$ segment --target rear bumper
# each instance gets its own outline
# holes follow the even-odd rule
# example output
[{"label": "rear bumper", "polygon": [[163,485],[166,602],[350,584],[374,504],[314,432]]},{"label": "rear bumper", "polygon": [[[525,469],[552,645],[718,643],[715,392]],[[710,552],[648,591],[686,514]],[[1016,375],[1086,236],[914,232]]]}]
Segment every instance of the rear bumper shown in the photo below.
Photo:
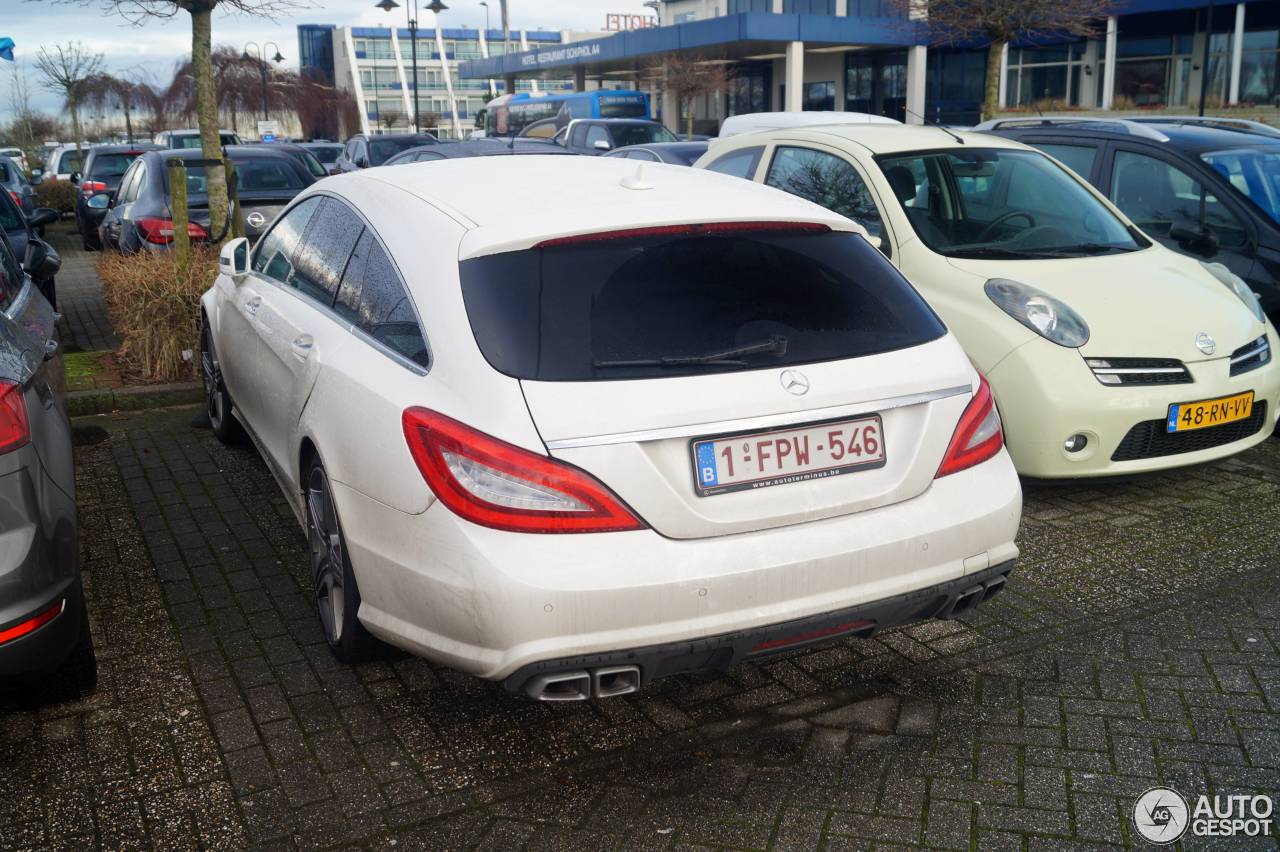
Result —
[{"label": "rear bumper", "polygon": [[508,691],[542,699],[545,684],[563,682],[576,674],[585,683],[600,684],[597,672],[635,667],[637,688],[661,677],[692,672],[723,671],[747,659],[755,659],[848,636],[867,638],[884,629],[929,619],[955,617],[970,611],[1002,590],[1015,561],[1011,560],[978,573],[862,605],[800,619],[702,639],[595,654],[559,658],[525,665],[502,682]]},{"label": "rear bumper", "polygon": [[16,622],[0,624],[0,634],[51,609],[61,608],[56,616],[20,637],[0,644],[0,678],[47,674],[54,671],[65,661],[79,639],[83,602],[80,579],[77,577],[38,606],[18,618]]},{"label": "rear bumper", "polygon": [[[705,641],[902,598],[980,574],[1014,560],[1022,494],[1008,454],[1002,452],[988,462],[933,482],[923,494],[901,503],[841,517],[703,539],[669,539],[650,530],[582,535],[531,535],[491,530],[463,521],[437,503],[419,515],[406,515],[334,481],[333,491],[362,598],[359,620],[374,634],[392,644],[482,678],[505,681],[521,669],[541,663],[634,649]],[[876,616],[889,622],[912,614],[886,612]]]}]

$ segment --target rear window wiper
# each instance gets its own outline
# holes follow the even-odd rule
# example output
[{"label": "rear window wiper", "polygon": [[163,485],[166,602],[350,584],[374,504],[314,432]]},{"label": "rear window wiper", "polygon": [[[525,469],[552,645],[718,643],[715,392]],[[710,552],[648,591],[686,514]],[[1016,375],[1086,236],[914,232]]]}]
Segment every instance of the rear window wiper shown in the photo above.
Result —
[{"label": "rear window wiper", "polygon": [[673,356],[645,359],[623,360],[598,360],[593,362],[594,368],[647,367],[672,367],[705,364],[736,366],[746,366],[743,357],[760,354],[775,354],[780,356],[786,353],[788,342],[786,336],[775,335],[765,340],[722,351],[700,355],[684,356]]}]

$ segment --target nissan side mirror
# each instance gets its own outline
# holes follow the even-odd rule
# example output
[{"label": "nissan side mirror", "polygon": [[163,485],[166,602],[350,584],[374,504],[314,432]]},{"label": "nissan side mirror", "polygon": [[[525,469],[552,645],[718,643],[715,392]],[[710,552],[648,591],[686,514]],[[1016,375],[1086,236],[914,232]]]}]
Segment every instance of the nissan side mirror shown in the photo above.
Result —
[{"label": "nissan side mirror", "polygon": [[238,284],[249,272],[249,242],[246,238],[240,237],[229,241],[223,245],[219,257],[219,271],[229,277]]},{"label": "nissan side mirror", "polygon": [[56,210],[45,207],[34,210],[27,218],[28,225],[32,228],[39,228],[54,224],[59,220],[59,214]]},{"label": "nissan side mirror", "polygon": [[1182,244],[1209,249],[1216,248],[1218,244],[1218,239],[1212,230],[1201,224],[1187,220],[1183,220],[1173,224],[1168,233],[1169,238]]},{"label": "nissan side mirror", "polygon": [[593,142],[593,148],[597,150],[604,151],[611,150],[612,146],[607,140],[600,139]]}]

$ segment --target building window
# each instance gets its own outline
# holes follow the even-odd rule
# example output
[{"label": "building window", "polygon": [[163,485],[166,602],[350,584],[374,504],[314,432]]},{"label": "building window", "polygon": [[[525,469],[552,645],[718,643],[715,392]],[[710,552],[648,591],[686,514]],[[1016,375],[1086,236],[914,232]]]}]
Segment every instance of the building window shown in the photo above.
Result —
[{"label": "building window", "polygon": [[1280,28],[1246,32],[1243,40],[1239,96],[1242,102],[1280,106]]},{"label": "building window", "polygon": [[1009,107],[1039,105],[1052,109],[1079,105],[1080,78],[1083,72],[1085,43],[1078,43],[1022,48],[1009,48],[1006,102]]},{"label": "building window", "polygon": [[771,11],[771,0],[728,0],[728,14],[751,12],[756,13],[767,13]]},{"label": "building window", "polygon": [[906,51],[866,51],[846,53],[846,83],[845,110],[886,116],[900,120],[905,119],[906,87]]},{"label": "building window", "polygon": [[803,111],[835,111],[835,81],[826,81],[804,84],[804,93],[802,107]]},{"label": "building window", "polygon": [[784,0],[783,10],[787,13],[835,15],[835,0]]}]

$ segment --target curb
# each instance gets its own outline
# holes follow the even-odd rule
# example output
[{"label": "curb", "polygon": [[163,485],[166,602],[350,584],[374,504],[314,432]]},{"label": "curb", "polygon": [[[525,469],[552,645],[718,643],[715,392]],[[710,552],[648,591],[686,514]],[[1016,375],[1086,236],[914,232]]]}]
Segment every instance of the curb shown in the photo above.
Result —
[{"label": "curb", "polygon": [[109,389],[72,391],[67,394],[68,415],[72,417],[126,411],[156,408],[202,402],[204,397],[203,386],[199,381]]}]

